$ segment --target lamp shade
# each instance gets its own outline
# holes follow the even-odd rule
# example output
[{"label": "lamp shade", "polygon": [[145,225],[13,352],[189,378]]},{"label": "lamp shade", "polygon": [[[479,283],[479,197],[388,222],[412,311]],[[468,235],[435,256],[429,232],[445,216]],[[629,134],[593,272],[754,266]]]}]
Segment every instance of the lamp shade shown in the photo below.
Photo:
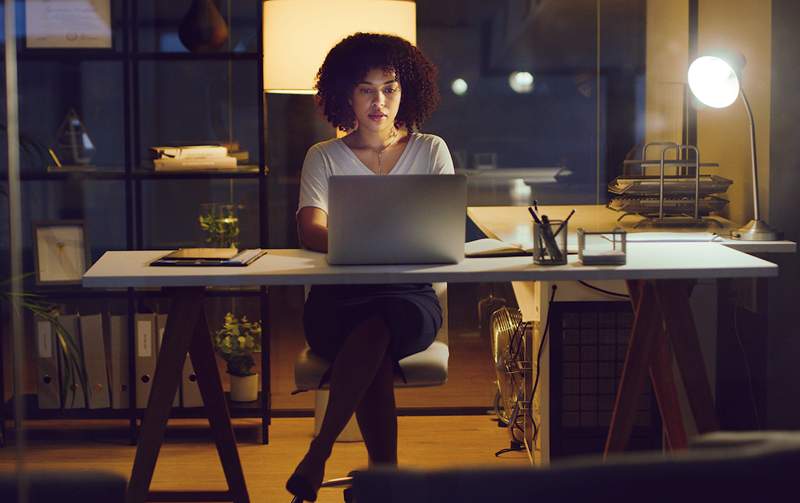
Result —
[{"label": "lamp shade", "polygon": [[696,59],[690,66],[688,72],[688,81],[691,91],[703,104],[715,108],[724,108],[732,104],[738,97],[740,90],[740,82],[736,71],[733,66],[723,59],[715,56],[703,56]]},{"label": "lamp shade", "polygon": [[264,4],[263,17],[264,90],[268,92],[306,94],[312,94],[317,72],[329,50],[342,39],[357,32],[379,33],[397,35],[416,45],[416,4],[411,0],[267,0]]}]

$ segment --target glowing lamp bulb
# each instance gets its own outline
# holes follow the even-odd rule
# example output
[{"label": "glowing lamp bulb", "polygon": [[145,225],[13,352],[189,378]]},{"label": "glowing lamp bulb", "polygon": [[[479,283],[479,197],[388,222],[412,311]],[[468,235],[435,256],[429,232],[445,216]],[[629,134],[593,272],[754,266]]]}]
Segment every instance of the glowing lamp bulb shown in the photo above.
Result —
[{"label": "glowing lamp bulb", "polygon": [[734,68],[727,62],[719,57],[711,56],[703,56],[695,60],[690,66],[688,72],[688,82],[692,92],[703,104],[715,108],[724,108],[730,105],[737,99],[740,89],[739,79]]}]

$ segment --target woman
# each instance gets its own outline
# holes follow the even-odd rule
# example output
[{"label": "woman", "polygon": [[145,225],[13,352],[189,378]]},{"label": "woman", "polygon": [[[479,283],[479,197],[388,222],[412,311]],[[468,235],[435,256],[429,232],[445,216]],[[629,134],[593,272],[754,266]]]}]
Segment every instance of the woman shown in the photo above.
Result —
[{"label": "woman", "polygon": [[[349,133],[342,138],[318,143],[309,149],[303,165],[297,222],[300,239],[305,248],[327,253],[328,178],[332,175],[356,175],[453,174],[453,164],[442,138],[417,132],[419,125],[432,113],[438,102],[435,68],[418,49],[397,36],[357,33],[341,41],[328,54],[317,76],[317,99],[326,117],[336,128]],[[312,351],[332,361],[329,403],[319,433],[286,485],[289,492],[307,501],[314,501],[335,440],[354,412],[365,441],[371,464],[397,464],[397,423],[393,385],[396,362],[406,356],[425,350],[433,341],[442,322],[441,308],[430,284],[405,284],[401,285],[340,285],[314,286],[309,293],[304,312],[305,334]]]}]

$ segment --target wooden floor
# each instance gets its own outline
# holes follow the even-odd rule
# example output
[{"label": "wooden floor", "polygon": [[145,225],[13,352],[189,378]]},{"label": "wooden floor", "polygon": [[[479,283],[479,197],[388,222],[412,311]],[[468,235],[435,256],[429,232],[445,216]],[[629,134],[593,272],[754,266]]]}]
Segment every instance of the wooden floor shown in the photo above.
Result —
[{"label": "wooden floor", "polygon": [[[420,416],[399,418],[400,449],[399,456],[401,466],[419,468],[486,465],[497,466],[525,466],[529,462],[524,452],[511,452],[495,458],[494,452],[509,445],[508,433],[488,416]],[[29,422],[27,454],[24,461],[29,468],[76,469],[103,469],[123,474],[126,478],[130,475],[135,448],[126,444],[127,431],[125,422],[88,420],[84,421],[41,421]],[[255,502],[289,502],[290,498],[283,488],[286,479],[303,454],[311,438],[312,418],[274,419],[270,431],[270,446],[257,443],[258,420],[235,420],[240,453],[251,499]],[[175,420],[170,422],[167,440],[162,448],[151,488],[166,490],[218,490],[224,488],[224,477],[205,423],[200,420]],[[337,443],[327,469],[326,478],[345,476],[350,470],[365,467],[367,459],[363,443]],[[0,450],[0,471],[12,470],[15,464],[15,450],[11,442]],[[331,489],[321,492],[318,502],[342,502],[341,492]]]}]

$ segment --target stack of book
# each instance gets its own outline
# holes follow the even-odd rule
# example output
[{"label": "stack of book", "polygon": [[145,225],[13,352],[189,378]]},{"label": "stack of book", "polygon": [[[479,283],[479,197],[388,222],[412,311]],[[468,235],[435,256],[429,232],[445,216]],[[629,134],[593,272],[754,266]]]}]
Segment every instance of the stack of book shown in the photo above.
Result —
[{"label": "stack of book", "polygon": [[153,163],[155,171],[181,171],[204,170],[224,170],[236,168],[237,158],[229,154],[227,147],[218,145],[193,145],[191,146],[164,146],[150,147],[153,154]]}]

